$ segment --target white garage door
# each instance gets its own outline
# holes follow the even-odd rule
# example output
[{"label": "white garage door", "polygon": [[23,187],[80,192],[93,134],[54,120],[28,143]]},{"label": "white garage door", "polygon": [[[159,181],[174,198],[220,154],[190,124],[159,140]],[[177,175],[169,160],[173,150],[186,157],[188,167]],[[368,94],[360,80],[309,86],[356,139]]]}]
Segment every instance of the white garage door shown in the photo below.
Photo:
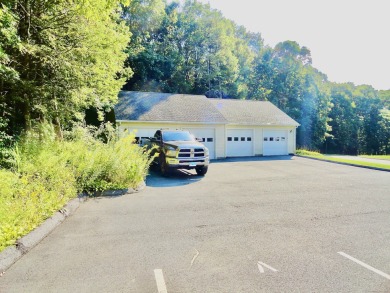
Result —
[{"label": "white garage door", "polygon": [[253,156],[253,130],[249,129],[228,129],[227,132],[226,144],[227,146],[227,154],[226,152],[227,157],[236,157],[249,156]]},{"label": "white garage door", "polygon": [[288,155],[288,138],[287,131],[283,130],[264,130],[263,135],[263,156],[282,155]]},{"label": "white garage door", "polygon": [[201,139],[203,144],[209,149],[209,153],[210,159],[215,159],[215,129],[211,128],[203,128],[205,129],[199,128],[192,128],[188,129],[188,131],[193,134],[196,138]]}]

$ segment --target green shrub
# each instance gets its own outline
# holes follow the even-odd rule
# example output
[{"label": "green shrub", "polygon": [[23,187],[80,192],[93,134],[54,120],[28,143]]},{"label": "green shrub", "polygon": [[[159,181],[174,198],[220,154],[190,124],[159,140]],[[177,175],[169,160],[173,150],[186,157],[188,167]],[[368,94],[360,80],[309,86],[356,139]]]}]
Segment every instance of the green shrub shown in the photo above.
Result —
[{"label": "green shrub", "polygon": [[319,156],[317,157],[323,156],[322,154],[316,151],[312,151],[304,149],[298,149],[296,152],[297,155],[308,156]]},{"label": "green shrub", "polygon": [[112,189],[125,189],[139,185],[146,177],[150,161],[148,154],[145,150],[134,144],[134,136],[131,135],[123,138],[118,138],[113,135],[104,134],[105,138],[110,137],[106,144],[95,138],[101,135],[101,130],[97,130],[92,128],[78,128],[68,135],[68,141],[64,143],[64,148],[62,151],[62,155],[65,159],[72,166],[74,175],[77,182],[79,191],[91,192]]}]

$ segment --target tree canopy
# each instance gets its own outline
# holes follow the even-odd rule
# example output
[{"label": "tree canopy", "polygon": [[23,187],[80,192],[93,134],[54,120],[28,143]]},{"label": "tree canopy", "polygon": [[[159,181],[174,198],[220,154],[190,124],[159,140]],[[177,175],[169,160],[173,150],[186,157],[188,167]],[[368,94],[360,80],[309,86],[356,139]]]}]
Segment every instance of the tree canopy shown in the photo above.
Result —
[{"label": "tree canopy", "polygon": [[[310,49],[290,40],[279,43],[273,48],[265,45],[260,33],[253,33],[227,19],[218,11],[195,0],[188,0],[181,4],[174,2],[168,4],[161,0],[140,0],[132,2],[124,12],[123,16],[133,33],[131,42],[133,49],[128,55],[127,63],[134,71],[133,79],[128,80],[124,88],[130,90],[155,91],[194,94],[203,94],[212,98],[221,98],[269,100],[300,123],[297,138],[298,146],[313,149],[354,154],[361,153],[389,153],[389,138],[388,117],[384,113],[390,102],[390,91],[378,91],[369,86],[356,86],[351,83],[339,84],[330,82],[325,74],[313,67]],[[142,11],[138,17],[130,12]],[[141,4],[143,9],[137,9]]]},{"label": "tree canopy", "polygon": [[0,137],[8,138],[38,121],[48,121],[55,124],[59,131],[73,121],[83,119],[86,108],[107,111],[115,104],[119,89],[194,94],[203,94],[211,98],[269,100],[300,123],[297,138],[298,146],[330,152],[379,154],[390,153],[390,91],[378,91],[368,85],[357,86],[351,83],[338,84],[329,81],[326,75],[313,67],[310,49],[292,40],[287,40],[272,47],[265,45],[261,33],[254,33],[224,17],[221,12],[195,0],[188,0],[181,3],[162,0],[3,0],[0,9]]},{"label": "tree canopy", "polygon": [[0,102],[11,124],[11,129],[29,129],[34,121],[49,121],[59,126],[70,119],[75,119],[83,109],[92,105],[99,108],[110,107],[116,100],[116,95],[131,71],[124,69],[123,64],[126,57],[124,50],[127,45],[130,32],[128,28],[120,18],[118,1],[41,0],[4,0],[0,11],[1,27],[1,56],[1,81]]}]

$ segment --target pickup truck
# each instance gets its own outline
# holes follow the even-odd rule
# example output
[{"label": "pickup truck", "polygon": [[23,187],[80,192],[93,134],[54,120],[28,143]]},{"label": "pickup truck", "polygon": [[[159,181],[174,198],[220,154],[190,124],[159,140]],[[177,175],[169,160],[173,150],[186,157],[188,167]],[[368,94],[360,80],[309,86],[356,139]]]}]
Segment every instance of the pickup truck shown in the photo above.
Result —
[{"label": "pickup truck", "polygon": [[143,143],[149,149],[151,149],[151,155],[155,156],[154,163],[160,167],[161,173],[165,176],[169,175],[174,169],[195,169],[197,174],[203,176],[207,173],[209,162],[209,151],[202,143],[198,142],[190,132],[181,130],[157,130],[153,138],[144,140]]}]

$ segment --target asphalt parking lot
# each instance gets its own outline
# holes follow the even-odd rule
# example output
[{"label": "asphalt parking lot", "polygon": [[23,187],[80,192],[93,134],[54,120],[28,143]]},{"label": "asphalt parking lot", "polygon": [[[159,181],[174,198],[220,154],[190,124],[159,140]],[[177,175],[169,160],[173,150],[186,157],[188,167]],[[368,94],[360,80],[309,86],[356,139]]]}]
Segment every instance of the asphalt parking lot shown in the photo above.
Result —
[{"label": "asphalt parking lot", "polygon": [[194,171],[177,172],[172,178],[164,178],[153,172],[147,179],[147,187],[141,193],[116,197],[90,199],[81,205],[79,209],[39,244],[10,268],[0,279],[0,292],[191,292],[390,292],[390,172],[377,171],[295,157],[266,158],[218,161],[213,163],[205,177],[196,176]]}]

